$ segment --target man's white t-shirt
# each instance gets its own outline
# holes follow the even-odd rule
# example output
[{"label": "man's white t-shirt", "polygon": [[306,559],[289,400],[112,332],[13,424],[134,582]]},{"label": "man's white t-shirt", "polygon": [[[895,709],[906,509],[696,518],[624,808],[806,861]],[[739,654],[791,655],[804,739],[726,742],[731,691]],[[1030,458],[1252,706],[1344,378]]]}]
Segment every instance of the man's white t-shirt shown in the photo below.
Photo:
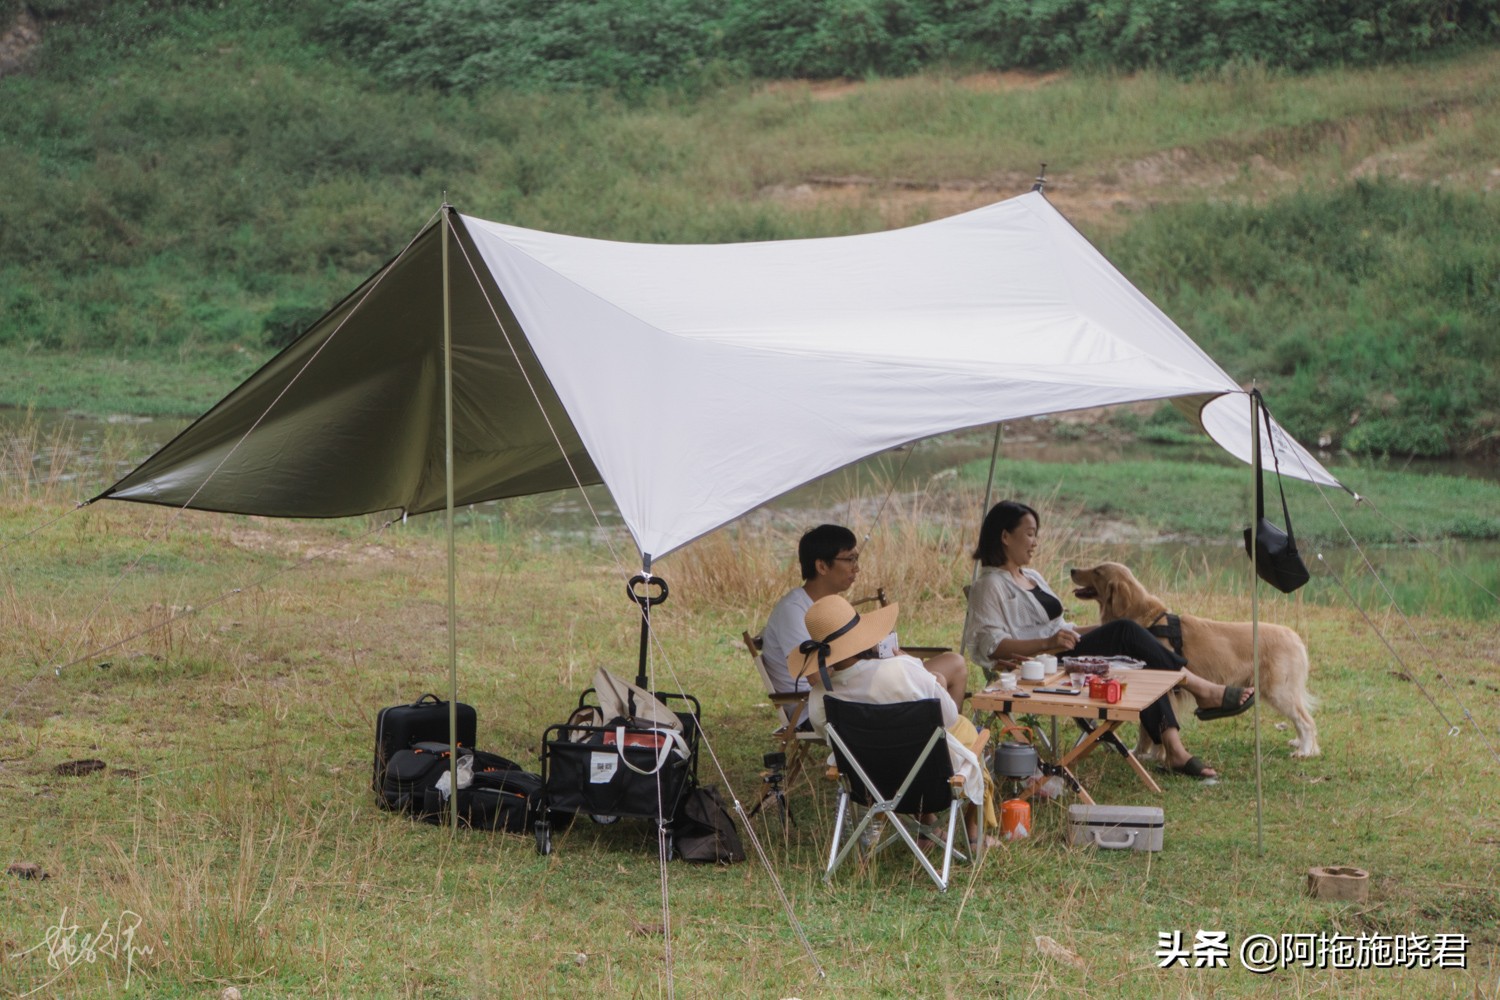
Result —
[{"label": "man's white t-shirt", "polygon": [[788,658],[810,635],[805,624],[805,613],[815,602],[802,586],[788,592],[777,604],[769,617],[763,633],[763,654],[768,674],[777,693],[784,693],[810,690],[806,678],[793,681],[787,666]]}]

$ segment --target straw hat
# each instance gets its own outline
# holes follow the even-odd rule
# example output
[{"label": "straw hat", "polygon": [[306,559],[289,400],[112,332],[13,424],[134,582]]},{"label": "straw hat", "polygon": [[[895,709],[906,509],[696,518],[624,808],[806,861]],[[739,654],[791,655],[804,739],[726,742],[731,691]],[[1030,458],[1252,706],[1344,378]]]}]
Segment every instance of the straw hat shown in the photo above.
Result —
[{"label": "straw hat", "polygon": [[787,668],[794,678],[805,677],[817,671],[821,665],[830,665],[872,648],[894,629],[899,605],[894,603],[863,615],[859,614],[843,596],[831,595],[817,600],[806,612],[805,620],[811,639],[789,655]]}]

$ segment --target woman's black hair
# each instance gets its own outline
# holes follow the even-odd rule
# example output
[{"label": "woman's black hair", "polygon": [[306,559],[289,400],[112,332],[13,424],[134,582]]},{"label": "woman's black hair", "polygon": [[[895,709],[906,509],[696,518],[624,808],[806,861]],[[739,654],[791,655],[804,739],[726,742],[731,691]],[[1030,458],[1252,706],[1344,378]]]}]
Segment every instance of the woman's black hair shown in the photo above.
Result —
[{"label": "woman's black hair", "polygon": [[1032,507],[1013,500],[1005,500],[994,505],[986,515],[982,523],[978,544],[973,555],[983,566],[996,567],[1004,565],[1006,557],[1002,541],[1003,533],[1015,531],[1025,516],[1030,515],[1040,525],[1039,515]]}]

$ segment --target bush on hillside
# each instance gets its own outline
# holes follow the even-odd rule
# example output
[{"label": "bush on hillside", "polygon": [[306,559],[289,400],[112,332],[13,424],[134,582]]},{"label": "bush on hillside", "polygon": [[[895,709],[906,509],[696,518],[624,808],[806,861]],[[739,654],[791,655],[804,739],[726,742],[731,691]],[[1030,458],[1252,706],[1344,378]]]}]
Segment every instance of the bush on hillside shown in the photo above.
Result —
[{"label": "bush on hillside", "polygon": [[1250,62],[1297,70],[1329,65],[1374,63],[1406,58],[1453,43],[1492,40],[1500,29],[1500,0],[1469,0],[1438,5],[1426,0],[1352,0],[1334,5],[1318,0],[975,0],[963,15],[968,37],[998,65],[1045,69],[1084,65],[1126,70],[1156,68],[1186,74],[1215,70],[1231,63]]},{"label": "bush on hillside", "polygon": [[1292,69],[1398,60],[1449,45],[1500,38],[1500,0],[1466,0],[1438,5],[1425,0],[1357,0],[1332,6],[1319,0],[874,0],[574,0],[541,5],[517,0],[356,0],[331,12],[325,34],[386,80],[450,90],[472,90],[489,84],[516,87],[587,86],[632,91],[649,85],[690,80],[712,65],[733,64],[758,77],[824,78],[906,74],[949,60],[993,69],[1089,66],[1129,70],[1151,67],[1189,75],[1243,62]]},{"label": "bush on hillside", "polygon": [[490,84],[525,89],[556,87],[612,88],[627,91],[684,77],[700,68],[710,49],[709,26],[715,7],[711,0],[567,0],[543,5],[521,0],[355,0],[332,11],[321,31],[387,80],[449,91],[471,91]]}]

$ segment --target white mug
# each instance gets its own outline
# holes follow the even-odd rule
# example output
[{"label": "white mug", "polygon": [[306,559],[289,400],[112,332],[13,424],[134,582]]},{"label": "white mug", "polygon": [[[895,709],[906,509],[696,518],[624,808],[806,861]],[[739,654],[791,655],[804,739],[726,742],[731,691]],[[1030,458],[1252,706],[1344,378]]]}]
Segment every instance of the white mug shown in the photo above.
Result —
[{"label": "white mug", "polygon": [[1035,658],[1042,663],[1045,670],[1049,673],[1057,668],[1057,656],[1050,654],[1041,654]]},{"label": "white mug", "polygon": [[1031,681],[1042,681],[1046,675],[1046,668],[1042,661],[1035,659],[1028,659],[1021,664],[1021,679]]}]

